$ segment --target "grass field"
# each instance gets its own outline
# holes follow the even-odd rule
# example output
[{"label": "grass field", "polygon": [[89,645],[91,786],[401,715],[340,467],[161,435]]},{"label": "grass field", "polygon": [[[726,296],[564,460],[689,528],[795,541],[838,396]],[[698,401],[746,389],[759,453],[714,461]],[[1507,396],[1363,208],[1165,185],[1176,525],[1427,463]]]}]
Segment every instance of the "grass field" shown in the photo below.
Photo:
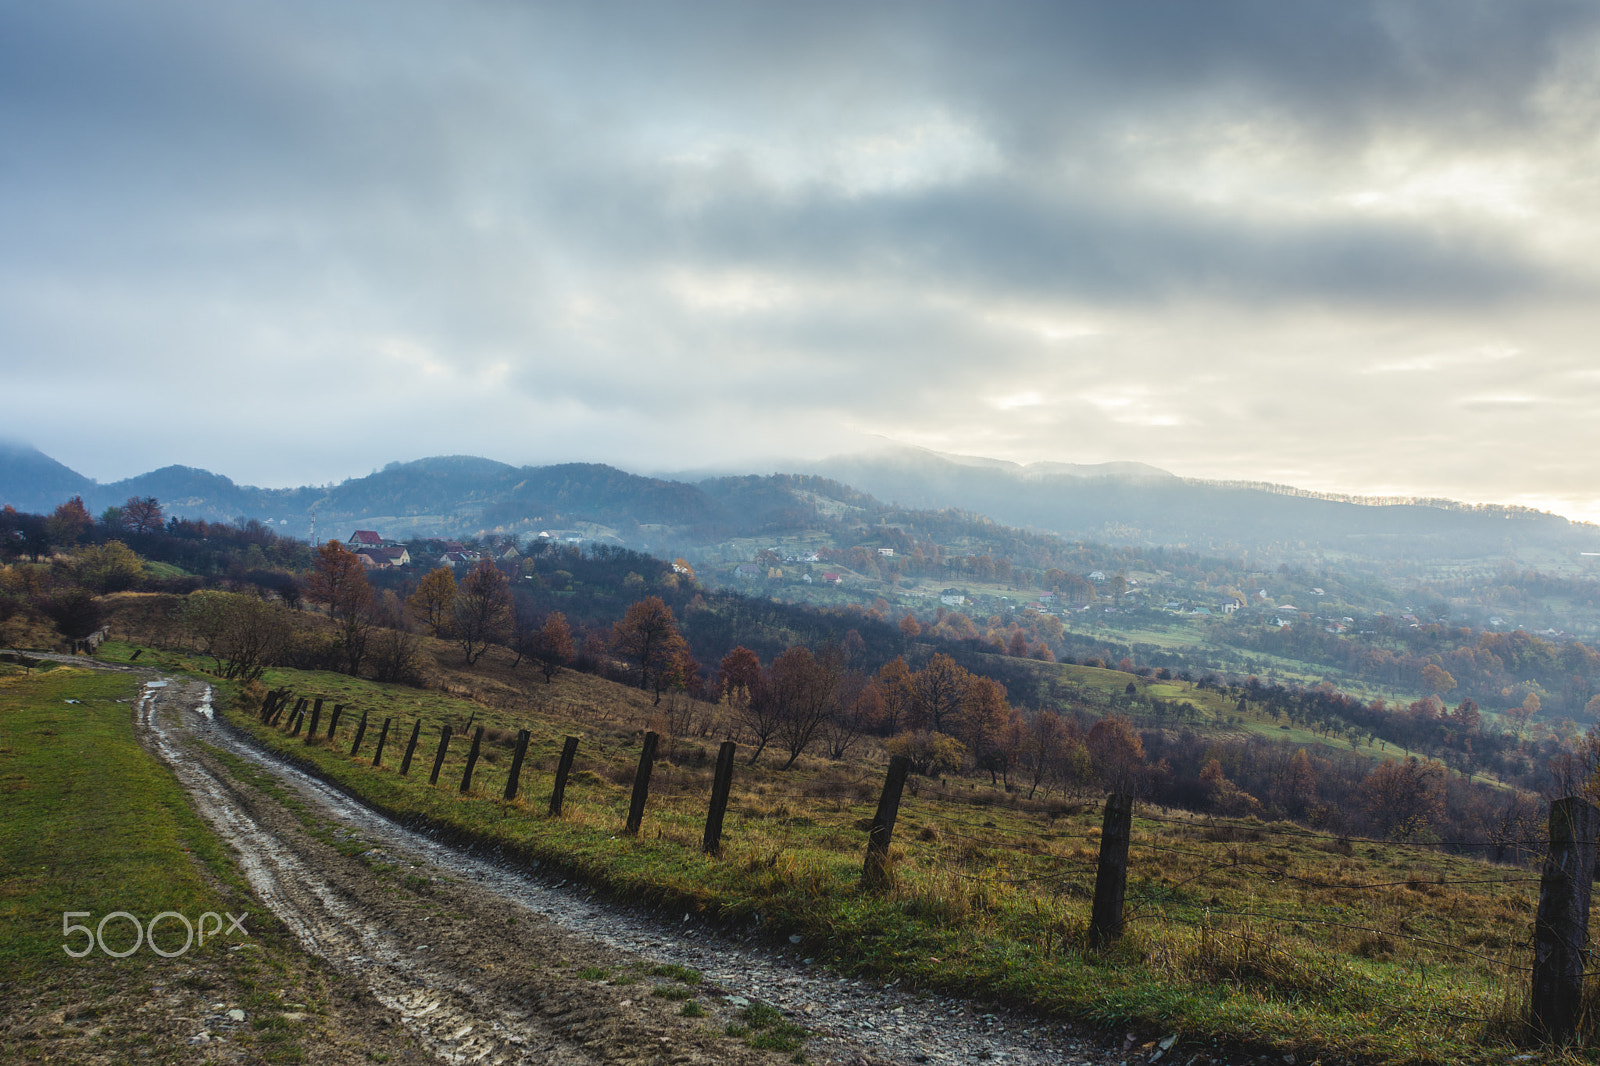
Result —
[{"label": "grass field", "polygon": [[[1146,809],[1134,823],[1127,934],[1108,952],[1089,950],[1086,935],[1101,817],[1097,798],[1055,795],[1035,803],[972,779],[912,780],[897,826],[892,890],[874,894],[859,885],[866,833],[881,780],[881,754],[847,766],[805,758],[790,772],[739,763],[720,858],[698,850],[719,730],[702,718],[681,730],[642,693],[569,672],[548,688],[533,678],[520,697],[508,683],[492,690],[492,707],[440,693],[384,686],[335,675],[274,671],[264,680],[325,701],[323,732],[333,702],[347,705],[335,741],[289,737],[254,720],[259,691],[227,712],[229,719],[382,809],[495,845],[508,855],[587,880],[620,897],[698,911],[738,926],[755,921],[781,945],[791,933],[803,938],[796,951],[850,972],[901,978],[915,985],[1023,1004],[1058,1016],[1245,1047],[1378,1062],[1488,1062],[1527,1052],[1514,1042],[1524,998],[1536,885],[1530,872],[1412,847],[1322,837],[1288,824],[1219,824]],[[622,832],[639,742],[646,727],[665,733],[642,832],[634,839]],[[563,735],[582,738],[562,817],[544,812]],[[499,799],[518,728],[533,735],[517,801]],[[460,791],[472,724],[488,727],[471,790]],[[436,786],[427,783],[444,722],[456,729]],[[424,723],[409,776],[397,772],[413,724]],[[385,716],[394,719],[381,768],[370,764]],[[360,754],[350,756],[353,733],[364,709],[370,724]]]},{"label": "grass field", "polygon": [[[96,923],[105,914],[123,910],[145,919],[170,910],[194,919],[205,911],[240,910],[234,895],[219,890],[231,868],[223,851],[190,810],[178,782],[138,746],[132,734],[131,708],[138,691],[131,677],[61,668],[27,677],[0,677],[0,793],[5,797],[0,829],[0,968],[26,979],[44,970],[75,967],[141,966],[153,956],[143,951],[128,960],[113,960],[98,951],[76,964],[63,951],[62,912],[89,912]],[[106,927],[118,951],[133,943],[132,926],[120,920]],[[79,935],[70,944],[75,950],[85,942]],[[225,950],[215,941],[204,950]]]},{"label": "grass field", "polygon": [[[209,1026],[213,1047],[235,1047],[252,1062],[304,1062],[328,1009],[328,976],[296,948],[291,935],[249,894],[224,848],[192,812],[180,784],[135,739],[131,717],[138,692],[134,677],[63,667],[27,672],[0,664],[0,1018],[0,1061],[194,1062],[202,1052],[189,1041]],[[208,911],[219,917],[207,941],[182,950],[187,937],[181,921],[168,917],[138,946],[130,918],[105,918],[120,910],[148,929],[154,917],[169,911],[197,924]],[[64,935],[64,913],[84,930]],[[225,1009],[246,1011],[247,1021],[232,1022]],[[237,932],[227,915],[240,918]]]}]

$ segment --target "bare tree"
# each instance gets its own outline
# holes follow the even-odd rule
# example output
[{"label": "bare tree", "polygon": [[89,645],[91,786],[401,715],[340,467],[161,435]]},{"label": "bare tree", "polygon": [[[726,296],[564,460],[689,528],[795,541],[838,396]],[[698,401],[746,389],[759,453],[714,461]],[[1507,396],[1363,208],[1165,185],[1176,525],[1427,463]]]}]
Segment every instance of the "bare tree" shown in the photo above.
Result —
[{"label": "bare tree", "polygon": [[502,572],[486,558],[473,566],[457,588],[453,608],[453,633],[463,650],[466,664],[473,665],[492,644],[505,642],[512,622],[511,600],[508,581]]},{"label": "bare tree", "polygon": [[285,609],[251,595],[210,590],[201,590],[190,594],[185,603],[183,621],[202,652],[213,659],[217,674],[225,679],[248,682],[259,678],[267,667],[279,661],[292,634],[292,625]]},{"label": "bare tree", "polygon": [[163,511],[157,498],[153,496],[129,497],[121,510],[121,521],[123,528],[134,534],[147,534],[161,530],[163,519]]},{"label": "bare tree", "polygon": [[821,656],[815,656],[808,650],[799,646],[790,648],[776,659],[768,671],[767,685],[777,705],[778,722],[777,735],[790,756],[782,769],[791,768],[835,711],[834,700],[843,660],[837,647],[826,648]]}]

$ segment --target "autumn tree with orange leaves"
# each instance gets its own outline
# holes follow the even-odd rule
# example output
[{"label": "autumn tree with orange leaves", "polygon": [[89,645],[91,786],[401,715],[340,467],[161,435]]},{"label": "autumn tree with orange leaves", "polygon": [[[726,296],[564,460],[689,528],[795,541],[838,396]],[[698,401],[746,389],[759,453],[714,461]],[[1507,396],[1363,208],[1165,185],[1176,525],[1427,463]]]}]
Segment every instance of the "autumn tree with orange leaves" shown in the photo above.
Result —
[{"label": "autumn tree with orange leaves", "polygon": [[676,663],[688,646],[677,630],[676,619],[671,609],[657,595],[632,603],[623,619],[614,624],[611,637],[612,653],[639,669],[637,686],[647,690],[656,676]]},{"label": "autumn tree with orange leaves", "polygon": [[318,550],[311,575],[306,584],[306,596],[313,602],[324,606],[338,633],[338,647],[348,673],[356,675],[365,656],[368,636],[373,623],[373,596],[361,558],[348,550],[338,540],[329,540]]}]

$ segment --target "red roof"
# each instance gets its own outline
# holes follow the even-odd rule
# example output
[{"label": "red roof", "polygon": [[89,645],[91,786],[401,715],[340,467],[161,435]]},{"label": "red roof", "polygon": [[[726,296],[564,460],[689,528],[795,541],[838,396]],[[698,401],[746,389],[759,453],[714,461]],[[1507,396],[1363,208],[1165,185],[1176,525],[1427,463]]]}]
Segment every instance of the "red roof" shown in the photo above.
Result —
[{"label": "red roof", "polygon": [[382,539],[377,532],[368,530],[357,530],[352,534],[351,541],[358,542],[364,545],[378,546],[382,546]]}]

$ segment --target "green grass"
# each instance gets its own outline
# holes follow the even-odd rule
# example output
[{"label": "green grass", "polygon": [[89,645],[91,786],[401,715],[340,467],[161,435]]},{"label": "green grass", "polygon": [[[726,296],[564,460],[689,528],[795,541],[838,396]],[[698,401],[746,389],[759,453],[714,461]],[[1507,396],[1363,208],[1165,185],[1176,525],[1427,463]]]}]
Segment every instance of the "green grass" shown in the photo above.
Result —
[{"label": "green grass", "polygon": [[[915,986],[998,999],[1099,1025],[1160,1026],[1236,1044],[1386,1062],[1479,1061],[1505,1057],[1527,980],[1509,967],[1527,965],[1534,893],[1528,872],[1398,845],[1342,847],[1290,825],[1255,824],[1223,834],[1205,822],[1135,821],[1127,934],[1108,952],[1090,951],[1085,939],[1101,819],[1098,802],[1028,802],[972,778],[948,782],[957,802],[931,794],[938,785],[914,780],[899,814],[892,892],[871,894],[860,887],[865,818],[871,815],[882,770],[805,759],[789,774],[739,761],[720,859],[698,851],[713,752],[709,742],[664,739],[641,835],[622,834],[641,722],[618,709],[595,706],[597,682],[582,678],[588,717],[551,716],[526,705],[497,709],[338,677],[280,674],[279,681],[362,707],[403,704],[428,716],[411,775],[398,775],[399,749],[375,770],[368,750],[351,760],[347,725],[333,746],[284,736],[234,709],[230,717],[274,747],[386,809],[501,847],[507,855],[556,867],[614,894],[743,923],[758,913],[769,936],[802,935],[805,953],[846,972],[899,978]],[[502,738],[484,746],[485,772],[469,795],[458,790],[467,743],[454,741],[437,788],[426,784],[440,724],[476,715]],[[561,737],[583,736],[562,817],[544,811]],[[515,728],[533,732],[520,799],[507,805],[498,798]],[[1175,682],[1149,687],[1195,701],[1205,716],[1235,714],[1234,703]],[[1111,696],[1124,690],[1129,675],[1067,666],[1070,677]],[[689,984],[692,972],[660,967],[650,974]],[[746,1035],[768,1032],[745,1020]],[[562,706],[561,684],[547,706]]]},{"label": "green grass", "polygon": [[652,967],[649,972],[653,976],[666,977],[685,984],[691,985],[700,984],[704,976],[697,970],[677,964],[662,964]]},{"label": "green grass", "polygon": [[[8,677],[0,688],[0,928],[0,969],[24,976],[61,967],[138,966],[159,958],[143,948],[125,960],[112,960],[97,950],[79,962],[68,958],[63,949],[63,912],[90,912],[73,922],[95,926],[109,913],[126,910],[144,922],[164,911],[174,911],[194,921],[205,911],[242,910],[237,901],[211,887],[218,879],[233,877],[225,852],[190,810],[181,786],[135,742],[130,717],[136,686],[130,677],[62,669],[26,678]],[[133,944],[132,926],[116,918],[105,929],[115,951]],[[161,946],[173,951],[181,943],[180,924],[160,926]],[[77,933],[72,942],[74,951],[86,941]],[[223,950],[215,938],[203,950]]]},{"label": "green grass", "polygon": [[[150,1035],[131,1022],[158,988],[244,1006],[252,1027],[237,1038],[256,1062],[304,1062],[316,1022],[288,1020],[282,1013],[287,1002],[320,1005],[322,980],[282,926],[252,897],[224,847],[193,814],[181,785],[135,739],[131,721],[137,692],[135,678],[65,667],[29,677],[0,677],[0,997],[17,1018],[48,1026],[50,1011],[88,1001],[100,1015],[100,1035],[88,1037],[62,1026],[35,1041],[0,1033],[0,1058],[64,1061],[91,1050],[106,1061],[132,1061],[149,1054]],[[88,911],[73,922],[95,929],[110,912],[126,911],[144,923],[168,910],[194,921],[206,912],[240,915],[249,940],[227,927],[174,958],[162,958],[144,946],[124,959],[109,958],[98,949],[77,960],[63,950],[64,941],[77,951],[88,942],[83,932],[63,938],[62,913]],[[104,929],[114,951],[132,947],[135,938],[128,920],[117,918]],[[169,918],[160,924],[157,943],[175,952],[185,940],[181,924]]]},{"label": "green grass", "polygon": [[743,1009],[741,1013],[748,1034],[740,1033],[746,1037],[746,1043],[753,1048],[787,1052],[799,1052],[808,1036],[805,1028],[787,1021],[779,1010],[767,1004],[756,1002]]}]

